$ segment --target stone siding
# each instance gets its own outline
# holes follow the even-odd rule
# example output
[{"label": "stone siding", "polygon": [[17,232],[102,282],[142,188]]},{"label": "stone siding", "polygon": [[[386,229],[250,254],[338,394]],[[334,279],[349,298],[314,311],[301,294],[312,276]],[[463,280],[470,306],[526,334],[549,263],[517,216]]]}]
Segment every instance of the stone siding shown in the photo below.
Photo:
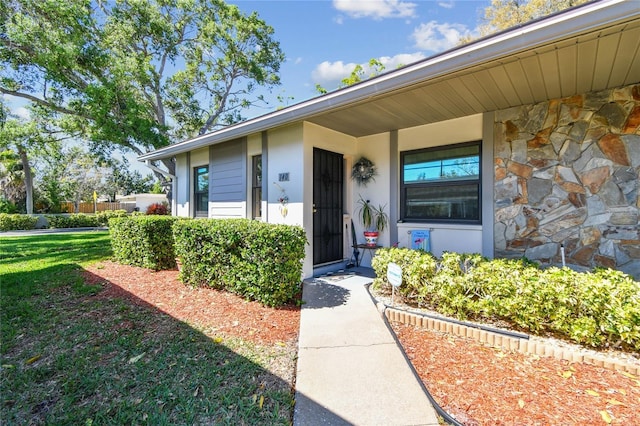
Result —
[{"label": "stone siding", "polygon": [[495,116],[495,189],[495,223],[494,230],[495,256],[500,257],[526,257],[546,265],[561,263],[561,244],[568,265],[590,269],[595,266],[616,268],[640,279],[640,241],[639,228],[640,206],[640,84],[627,87],[582,95],[499,111]]}]

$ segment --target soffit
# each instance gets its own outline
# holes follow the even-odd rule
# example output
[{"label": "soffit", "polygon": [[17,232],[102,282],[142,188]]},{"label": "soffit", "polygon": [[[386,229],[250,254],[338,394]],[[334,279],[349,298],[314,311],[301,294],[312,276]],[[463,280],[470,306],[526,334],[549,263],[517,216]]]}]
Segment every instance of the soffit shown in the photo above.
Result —
[{"label": "soffit", "polygon": [[595,91],[613,88],[640,82],[640,21],[636,20],[529,50],[525,49],[520,53],[425,81],[391,92],[383,93],[365,100],[307,118],[311,122],[347,134],[358,137],[422,125],[479,113],[492,111]]}]

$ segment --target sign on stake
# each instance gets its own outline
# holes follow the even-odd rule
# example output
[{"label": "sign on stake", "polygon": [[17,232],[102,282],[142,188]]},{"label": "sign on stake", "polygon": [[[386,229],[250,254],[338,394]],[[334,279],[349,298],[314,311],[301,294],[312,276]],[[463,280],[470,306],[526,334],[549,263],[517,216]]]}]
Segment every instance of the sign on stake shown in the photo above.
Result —
[{"label": "sign on stake", "polygon": [[400,286],[402,283],[402,269],[397,263],[390,262],[388,265],[387,274],[387,278],[392,287],[392,297],[391,302],[393,308],[394,306],[395,288]]}]

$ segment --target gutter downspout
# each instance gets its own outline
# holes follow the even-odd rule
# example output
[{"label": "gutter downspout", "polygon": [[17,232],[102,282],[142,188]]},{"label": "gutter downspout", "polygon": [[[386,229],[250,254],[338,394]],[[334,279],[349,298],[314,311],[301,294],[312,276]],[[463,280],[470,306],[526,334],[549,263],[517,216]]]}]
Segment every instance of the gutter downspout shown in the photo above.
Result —
[{"label": "gutter downspout", "polygon": [[144,162],[147,167],[156,172],[171,179],[172,185],[171,210],[173,216],[177,215],[177,204],[176,200],[177,190],[177,176],[172,174],[167,171],[161,169],[151,163],[151,160],[145,160]]}]

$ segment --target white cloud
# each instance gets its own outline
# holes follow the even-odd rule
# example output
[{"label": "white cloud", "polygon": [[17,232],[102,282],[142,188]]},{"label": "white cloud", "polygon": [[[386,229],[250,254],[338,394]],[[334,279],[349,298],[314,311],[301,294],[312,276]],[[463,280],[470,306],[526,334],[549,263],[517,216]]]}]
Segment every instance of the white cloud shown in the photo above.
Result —
[{"label": "white cloud", "polygon": [[[339,86],[341,80],[349,76],[358,64],[355,63],[345,63],[341,61],[332,62],[328,61],[324,61],[317,66],[312,72],[311,78],[314,84],[319,84],[329,90],[333,90]],[[411,54],[399,54],[392,57],[382,57],[377,59],[385,66],[384,72],[392,71],[399,67],[424,59],[425,55],[419,52]],[[362,66],[365,76],[372,74],[368,62],[360,64]]]},{"label": "white cloud", "polygon": [[325,85],[338,82],[349,75],[353,70],[357,64],[353,63],[345,63],[341,61],[332,62],[328,61],[325,61],[316,66],[311,75],[313,81],[318,84]]},{"label": "white cloud", "polygon": [[[338,10],[353,18],[371,18],[377,20],[385,18],[402,18],[415,17],[417,4],[413,3],[396,0],[333,0],[333,6]],[[337,22],[341,23],[341,19]]]},{"label": "white cloud", "polygon": [[[416,62],[425,58],[424,54],[420,52],[408,54],[399,54],[392,57],[382,57],[378,59],[385,67],[385,72],[392,71],[397,68],[403,66]],[[368,70],[368,65],[364,68]]]},{"label": "white cloud", "polygon": [[431,21],[416,28],[411,36],[414,40],[417,48],[428,51],[439,52],[455,47],[459,42],[460,38],[469,36],[473,33],[464,24],[439,23],[435,21]]},{"label": "white cloud", "polygon": [[438,6],[443,7],[441,8],[452,9],[454,6],[454,1],[452,0],[448,0],[450,1],[442,1],[438,2]]}]

